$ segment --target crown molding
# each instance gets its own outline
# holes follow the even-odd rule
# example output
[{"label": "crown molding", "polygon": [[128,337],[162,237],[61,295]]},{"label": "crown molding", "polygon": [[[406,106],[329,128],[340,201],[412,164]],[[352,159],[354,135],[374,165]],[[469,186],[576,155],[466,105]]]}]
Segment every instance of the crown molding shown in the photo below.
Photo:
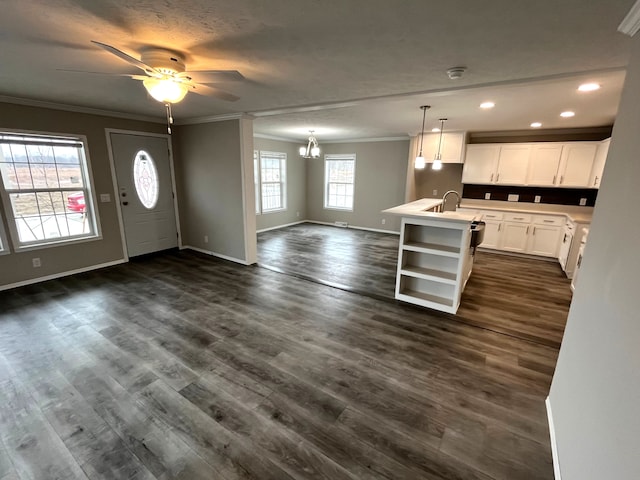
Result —
[{"label": "crown molding", "polygon": [[410,140],[410,136],[408,134],[407,136],[391,137],[384,137],[362,138],[349,139],[335,140],[325,140],[321,143],[326,144],[335,144],[358,143],[386,142],[391,141],[406,141]]},{"label": "crown molding", "polygon": [[27,106],[43,108],[80,113],[126,119],[142,121],[154,123],[166,123],[165,119],[161,118],[137,114],[106,110],[88,107],[73,105],[63,104],[38,100],[7,96],[0,95],[0,102]]},{"label": "crown molding", "polygon": [[197,117],[182,119],[178,119],[174,121],[174,125],[191,125],[208,123],[232,120],[249,119],[253,120],[255,117],[249,114],[241,112],[242,113],[234,113],[215,115],[201,117]]},{"label": "crown molding", "polygon": [[258,138],[279,141],[301,144],[306,142],[306,140],[295,139],[291,138],[281,137],[272,135],[257,133],[254,132],[253,136],[255,137],[253,138]]},{"label": "crown molding", "polygon": [[633,37],[640,28],[640,0],[638,0],[632,7],[620,24],[617,31]]}]

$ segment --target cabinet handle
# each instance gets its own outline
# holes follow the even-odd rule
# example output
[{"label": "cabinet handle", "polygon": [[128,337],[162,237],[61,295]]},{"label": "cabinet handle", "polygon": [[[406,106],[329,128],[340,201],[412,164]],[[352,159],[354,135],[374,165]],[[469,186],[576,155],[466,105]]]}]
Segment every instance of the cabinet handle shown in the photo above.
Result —
[{"label": "cabinet handle", "polygon": [[498,228],[498,232],[502,231],[501,230],[502,223],[499,223]]},{"label": "cabinet handle", "polygon": [[552,223],[555,221],[553,220],[543,220],[544,223]]},{"label": "cabinet handle", "polygon": [[499,172],[496,176],[496,182],[500,181],[499,180],[500,173],[499,175]]},{"label": "cabinet handle", "polygon": [[562,243],[566,243],[567,234],[565,232]]},{"label": "cabinet handle", "polygon": [[594,181],[593,186],[596,186],[598,182],[598,178],[600,177],[596,176],[595,177]]},{"label": "cabinet handle", "polygon": [[564,184],[563,183],[564,176],[561,176],[560,179],[560,184]]},{"label": "cabinet handle", "polygon": [[523,217],[514,217],[514,220],[523,220]]},{"label": "cabinet handle", "polygon": [[492,173],[490,177],[490,182],[494,182],[493,181],[494,174]]},{"label": "cabinet handle", "polygon": [[526,233],[527,235],[529,232],[530,226],[527,226]]},{"label": "cabinet handle", "polygon": [[556,183],[556,179],[557,175],[554,175],[553,178],[553,182],[551,183],[555,184]]},{"label": "cabinet handle", "polygon": [[535,235],[536,231],[536,227],[534,225],[532,234]]}]

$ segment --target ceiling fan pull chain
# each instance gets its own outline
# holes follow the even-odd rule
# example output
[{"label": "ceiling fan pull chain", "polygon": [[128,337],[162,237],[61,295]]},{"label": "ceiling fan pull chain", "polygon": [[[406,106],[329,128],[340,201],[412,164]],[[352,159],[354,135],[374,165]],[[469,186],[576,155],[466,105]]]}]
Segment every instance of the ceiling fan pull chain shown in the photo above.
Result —
[{"label": "ceiling fan pull chain", "polygon": [[166,107],[167,121],[168,129],[168,133],[170,134],[172,133],[171,128],[172,123],[173,125],[173,119],[171,109],[171,105],[168,101],[165,105]]}]

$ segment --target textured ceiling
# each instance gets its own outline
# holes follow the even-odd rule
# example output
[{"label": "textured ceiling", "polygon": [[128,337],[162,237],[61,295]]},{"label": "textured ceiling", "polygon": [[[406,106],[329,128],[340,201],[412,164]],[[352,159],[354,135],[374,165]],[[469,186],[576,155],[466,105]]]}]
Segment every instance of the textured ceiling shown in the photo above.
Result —
[{"label": "textured ceiling", "polygon": [[[241,112],[257,113],[256,132],[295,138],[299,130],[327,128],[327,139],[413,134],[420,121],[420,103],[432,103],[434,116],[451,116],[451,128],[462,130],[523,129],[533,108],[547,127],[557,121],[558,108],[582,109],[569,126],[591,126],[611,123],[616,113],[628,50],[628,39],[616,31],[634,0],[552,0],[529,2],[495,0],[482,2],[414,0],[220,0],[175,1],[103,0],[3,0],[0,22],[0,95],[102,109],[112,111],[162,117],[163,107],[146,95],[141,83],[125,77],[61,72],[57,68],[116,73],[140,73],[119,59],[90,44],[91,39],[110,44],[136,57],[144,47],[159,46],[184,52],[189,69],[239,69],[247,78],[246,82],[219,84],[221,88],[242,97],[235,104],[191,94],[173,110],[177,121]],[[577,80],[603,77],[603,90],[570,102]],[[499,105],[488,115],[478,117],[477,99],[489,95]],[[340,108],[301,109],[305,112],[270,115],[282,109],[295,112],[295,108],[362,100]],[[464,77],[452,83],[444,71],[458,64],[469,68]]]}]

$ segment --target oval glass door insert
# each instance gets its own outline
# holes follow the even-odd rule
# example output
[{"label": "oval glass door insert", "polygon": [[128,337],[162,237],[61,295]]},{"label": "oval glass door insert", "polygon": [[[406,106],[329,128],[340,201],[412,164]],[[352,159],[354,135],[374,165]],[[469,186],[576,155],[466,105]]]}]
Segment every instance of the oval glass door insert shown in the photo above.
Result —
[{"label": "oval glass door insert", "polygon": [[133,165],[133,171],[134,183],[137,195],[143,206],[148,209],[153,209],[157,204],[159,193],[159,184],[157,171],[155,163],[150,155],[145,150],[140,150],[136,155]]}]

